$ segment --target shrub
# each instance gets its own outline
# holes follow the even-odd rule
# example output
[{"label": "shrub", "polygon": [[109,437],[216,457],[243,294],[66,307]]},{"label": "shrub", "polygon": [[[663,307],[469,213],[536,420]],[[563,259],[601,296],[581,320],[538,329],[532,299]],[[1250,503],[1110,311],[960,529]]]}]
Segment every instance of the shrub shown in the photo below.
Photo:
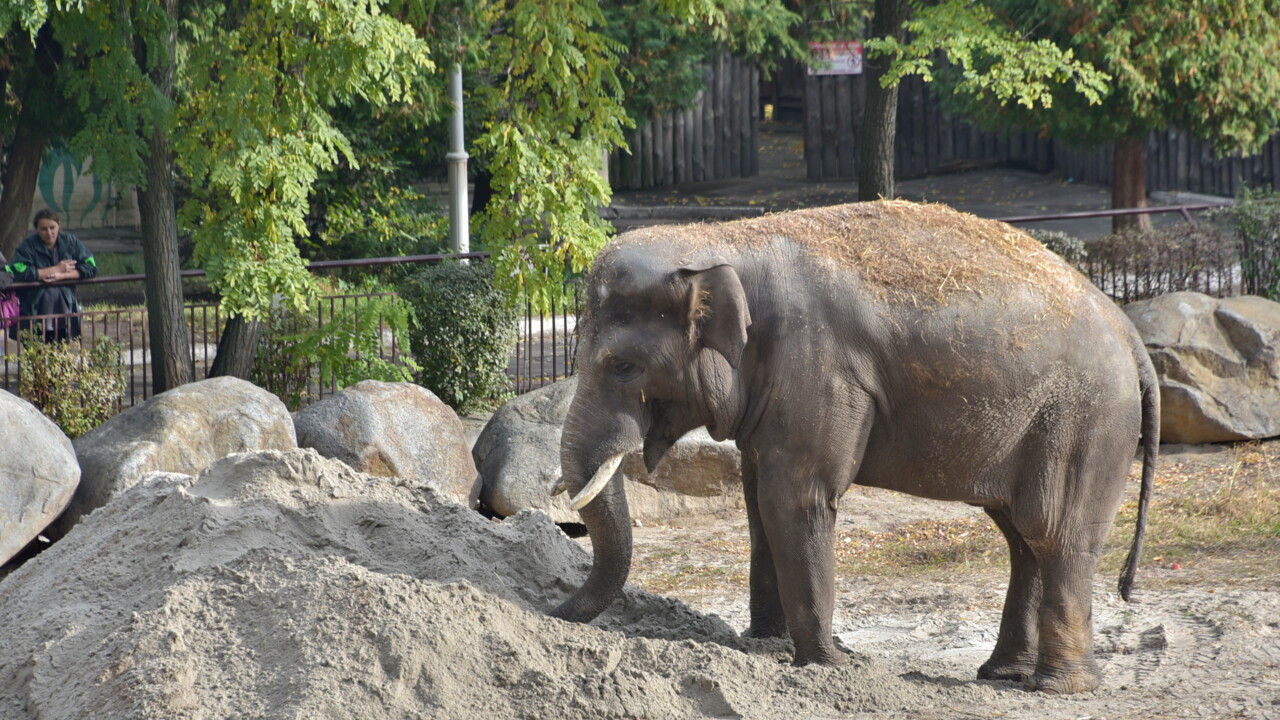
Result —
[{"label": "shrub", "polygon": [[255,357],[253,377],[255,383],[276,395],[293,411],[317,399],[320,387],[327,384],[338,390],[367,379],[391,382],[409,382],[417,365],[407,356],[390,361],[382,357],[383,329],[388,329],[402,346],[407,338],[409,312],[406,305],[393,296],[373,296],[345,304],[326,319],[318,314],[302,314],[290,308],[280,307],[268,320]]},{"label": "shrub", "polygon": [[424,269],[407,278],[401,285],[400,295],[412,306],[414,316],[410,338],[412,352],[421,368],[416,380],[461,414],[492,409],[513,395],[506,371],[515,340],[518,311],[514,300],[494,287],[492,268],[486,265],[445,262]]},{"label": "shrub", "polygon": [[1212,222],[1180,223],[1152,230],[1130,229],[1084,242],[1084,258],[1077,264],[1092,282],[1115,299],[1127,302],[1174,291],[1193,291],[1218,296],[1231,290],[1238,255],[1235,239],[1220,224]]},{"label": "shrub", "polygon": [[1083,261],[1087,255],[1087,251],[1084,241],[1069,234],[1061,231],[1038,229],[1028,229],[1028,233],[1043,244],[1051,251],[1057,254],[1070,264],[1076,265]]},{"label": "shrub", "polygon": [[1261,190],[1253,191],[1246,188],[1242,193],[1236,205],[1225,212],[1238,237],[1244,293],[1264,296],[1272,300],[1280,300],[1280,192],[1272,190]]},{"label": "shrub", "polygon": [[125,386],[119,343],[107,338],[100,338],[86,354],[81,342],[44,342],[36,332],[23,334],[19,362],[19,393],[59,426],[68,437],[76,438],[96,427],[118,412]]}]

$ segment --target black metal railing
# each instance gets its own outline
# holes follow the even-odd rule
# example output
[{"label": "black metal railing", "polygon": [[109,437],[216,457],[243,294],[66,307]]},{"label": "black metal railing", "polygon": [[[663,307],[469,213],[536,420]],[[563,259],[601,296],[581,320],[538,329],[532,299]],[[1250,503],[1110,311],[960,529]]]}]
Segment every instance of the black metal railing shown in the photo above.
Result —
[{"label": "black metal railing", "polygon": [[[1168,247],[1139,249],[1106,246],[1107,239],[1086,243],[1087,254],[1076,263],[1083,273],[1117,301],[1125,302],[1177,290],[1192,290],[1220,297],[1243,292],[1238,251],[1221,244],[1174,243]],[[567,302],[554,306],[548,315],[535,314],[532,305],[526,306],[508,368],[514,392],[523,393],[573,374],[576,345],[577,289]],[[121,344],[121,363],[126,366],[128,406],[152,395],[147,315],[143,307],[111,310],[89,310],[80,314],[83,338],[90,343],[107,336]],[[216,302],[186,304],[184,311],[188,321],[196,377],[207,377],[226,318]],[[1189,223],[1195,222],[1191,214],[1223,206],[1203,204],[1126,210],[1095,211],[1054,215],[1007,217],[1000,220],[1015,224],[1135,214],[1178,213]],[[431,255],[311,263],[308,269],[317,270],[411,263],[429,263],[460,257],[482,261],[489,257],[485,252],[462,255]],[[0,339],[4,353],[0,360],[2,389],[16,392],[18,376],[17,344],[11,337]],[[316,312],[321,325],[352,304],[371,296],[350,294],[325,296]],[[382,357],[393,361],[403,353],[392,333],[383,330]],[[123,275],[78,281],[77,285],[137,282],[144,280],[144,275]],[[318,379],[312,397],[323,397],[339,390],[332,378]],[[203,276],[203,270],[183,271],[183,277]],[[34,283],[14,284],[15,288],[40,286]]]},{"label": "black metal railing", "polygon": [[[507,370],[514,391],[521,394],[572,374],[577,308],[576,289],[567,302],[554,304],[549,314],[535,313],[530,303],[518,326],[517,339]],[[73,315],[81,321],[81,339],[90,346],[105,336],[120,344],[121,366],[126,378],[126,407],[139,403],[153,395],[147,312],[142,306],[122,309],[88,310]],[[217,302],[200,302],[185,304],[195,378],[206,377],[216,355],[216,351],[226,319]],[[412,263],[432,263],[450,259],[486,260],[488,253],[451,254],[313,262],[307,268],[321,270]],[[0,333],[0,388],[17,393],[20,373],[18,333]],[[374,295],[391,296],[395,293],[330,295],[321,297],[315,310],[317,323],[321,326]],[[94,285],[142,282],[146,276],[136,274],[93,278],[69,283],[13,283],[13,290],[57,284]],[[394,362],[407,352],[380,318],[379,330],[382,341],[379,352],[382,359]],[[306,395],[317,400],[339,391],[334,377],[311,379]],[[67,321],[73,314],[23,317],[17,323],[37,326],[46,319]],[[182,271],[183,278],[204,276],[202,270]]]},{"label": "black metal railing", "polygon": [[1016,216],[997,219],[1012,224],[1036,223],[1110,217],[1177,213],[1185,222],[1150,233],[1122,233],[1082,242],[1082,256],[1070,259],[1092,283],[1119,303],[1127,303],[1177,291],[1191,291],[1218,297],[1244,294],[1246,290],[1238,242],[1211,226],[1198,223],[1192,214],[1228,207],[1233,203],[1206,203],[1145,208],[1089,211],[1039,216]]}]

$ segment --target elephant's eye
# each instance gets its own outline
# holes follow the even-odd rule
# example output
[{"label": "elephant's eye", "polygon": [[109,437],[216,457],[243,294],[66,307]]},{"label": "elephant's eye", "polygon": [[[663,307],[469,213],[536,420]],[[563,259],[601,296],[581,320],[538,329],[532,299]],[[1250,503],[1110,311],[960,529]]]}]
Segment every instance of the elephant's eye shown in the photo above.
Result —
[{"label": "elephant's eye", "polygon": [[640,366],[630,361],[621,359],[615,359],[612,364],[611,372],[615,380],[619,382],[628,382],[635,379],[641,372]]}]

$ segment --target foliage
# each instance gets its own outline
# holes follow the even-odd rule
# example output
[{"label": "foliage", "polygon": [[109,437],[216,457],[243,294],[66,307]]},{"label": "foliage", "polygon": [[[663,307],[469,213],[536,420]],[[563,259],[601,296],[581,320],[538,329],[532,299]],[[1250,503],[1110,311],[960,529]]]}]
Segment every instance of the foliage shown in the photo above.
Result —
[{"label": "foliage", "polygon": [[310,195],[321,171],[332,169],[340,159],[354,161],[348,139],[337,129],[327,108],[358,97],[378,106],[407,99],[417,73],[432,70],[425,46],[410,27],[381,11],[378,3],[348,1],[344,2],[257,2],[239,6],[209,5],[183,24],[190,40],[186,47],[184,101],[177,107],[175,149],[181,167],[191,178],[193,197],[182,210],[182,222],[194,230],[196,261],[203,265],[228,312],[260,320],[279,294],[301,310],[311,283],[294,241],[304,233]]},{"label": "foliage", "polygon": [[1092,282],[1114,298],[1125,302],[1152,297],[1168,292],[1187,291],[1216,294],[1231,286],[1231,279],[1239,258],[1237,239],[1224,227],[1216,222],[1176,223],[1151,230],[1131,228],[1085,242],[1084,270]]},{"label": "foliage", "polygon": [[87,354],[79,342],[43,342],[36,331],[24,334],[19,359],[19,393],[59,426],[68,437],[75,438],[96,427],[116,413],[125,389],[125,381],[120,360],[120,344],[108,338],[100,338]]},{"label": "foliage", "polygon": [[421,368],[416,380],[461,414],[491,409],[510,397],[511,389],[506,370],[515,340],[518,309],[512,298],[495,287],[492,268],[488,265],[447,262],[428,267],[406,279],[399,293],[413,308],[410,339],[412,352]]},{"label": "foliage", "polygon": [[608,238],[609,228],[596,209],[608,203],[609,187],[599,171],[605,149],[623,144],[622,130],[627,123],[616,62],[622,48],[602,33],[603,11],[594,0],[514,0],[500,20],[508,32],[490,39],[487,61],[490,67],[503,68],[488,96],[495,117],[474,145],[486,158],[497,203],[490,203],[481,224],[482,239],[496,253],[497,278],[506,291],[523,291],[539,306],[562,293],[562,268],[581,273]]},{"label": "foliage", "polygon": [[1062,49],[1047,39],[1030,37],[1004,22],[989,6],[967,0],[945,0],[935,3],[914,2],[913,17],[905,27],[915,37],[904,43],[891,36],[870,39],[866,44],[868,53],[887,55],[893,59],[892,68],[880,80],[886,87],[898,83],[906,75],[918,74],[928,81],[933,80],[939,56],[944,54],[954,71],[948,76],[955,93],[969,95],[977,101],[989,100],[999,107],[1016,105],[1031,109],[1049,109],[1058,95],[1069,94],[1090,105],[1097,105],[1105,93],[1109,76],[1077,58],[1071,49]]},{"label": "foliage", "polygon": [[1280,3],[1275,0],[1083,0],[1067,3],[1054,0],[988,0],[987,5],[1015,32],[1036,45],[1047,43],[1110,76],[1110,91],[1097,107],[1095,98],[1054,88],[1051,100],[1035,110],[994,104],[973,94],[966,109],[988,125],[1007,122],[1043,129],[1055,136],[1083,144],[1096,144],[1126,137],[1143,137],[1151,130],[1177,126],[1214,143],[1221,152],[1258,149],[1280,123]]},{"label": "foliage", "polygon": [[327,318],[313,312],[303,313],[291,308],[280,308],[269,316],[255,359],[253,374],[254,382],[280,397],[291,410],[296,410],[316,400],[321,385],[338,390],[367,379],[389,382],[409,382],[419,366],[408,356],[385,360],[383,346],[384,330],[390,332],[402,348],[408,339],[409,308],[395,296],[375,296],[346,302]]},{"label": "foliage", "polygon": [[[300,309],[314,293],[297,245],[312,241],[337,253],[334,240],[387,255],[435,233],[435,219],[403,181],[436,151],[419,130],[448,110],[434,58],[462,62],[469,74],[468,113],[479,129],[469,151],[492,175],[495,201],[475,224],[479,243],[497,252],[499,284],[541,305],[559,293],[564,272],[582,272],[610,234],[597,209],[609,200],[608,184],[597,173],[606,150],[622,145],[628,75],[624,48],[608,32],[625,33],[625,22],[611,28],[599,4],[588,0],[252,0],[248,2],[133,0],[109,3],[13,0],[0,17],[30,35],[46,25],[68,51],[65,104],[85,113],[71,145],[95,160],[94,172],[121,182],[145,183],[146,139],[158,128],[170,134],[179,181],[188,195],[178,219],[195,241],[195,263],[204,267],[228,314],[260,320],[280,296]],[[740,52],[762,56],[795,43],[787,36],[797,17],[779,0],[625,0],[608,6],[654,8],[672,34],[699,49],[703,34]],[[161,94],[149,72],[176,36],[178,65],[175,98]],[[692,88],[685,76],[669,88],[648,83],[651,73],[640,73],[635,93],[651,105],[677,101]]]},{"label": "foliage", "polygon": [[1236,206],[1225,212],[1238,237],[1245,293],[1258,295],[1280,302],[1280,192],[1272,190],[1251,190],[1246,188],[1238,199]]},{"label": "foliage", "polygon": [[659,7],[685,23],[701,27],[716,42],[726,45],[736,55],[752,58],[767,71],[780,56],[804,57],[807,51],[791,34],[801,18],[788,7],[793,4],[777,0],[659,0]]},{"label": "foliage", "polygon": [[[341,158],[333,169],[319,174],[312,196],[307,220],[310,236],[298,240],[310,259],[349,259],[427,254],[443,251],[447,246],[447,223],[438,200],[429,198],[414,188],[424,172],[428,172],[442,143],[432,143],[432,132],[441,130],[427,123],[444,104],[435,98],[440,89],[428,86],[416,92],[416,96],[432,98],[431,102],[400,103],[382,112],[365,102],[356,102],[333,110],[334,123],[349,140],[354,162]],[[423,73],[415,79],[423,86],[431,75]]]},{"label": "foliage", "polygon": [[433,202],[420,193],[385,183],[369,182],[362,186],[343,193],[326,207],[325,226],[318,235],[323,245],[316,253],[316,259],[366,258],[404,256],[445,252],[447,247],[447,220]]},{"label": "foliage", "polygon": [[605,32],[622,50],[618,59],[620,67],[624,68],[625,106],[631,122],[638,126],[657,114],[688,106],[703,86],[702,67],[719,46],[709,35],[699,32],[697,28],[661,12],[657,0],[640,0],[632,3],[612,3],[604,5],[606,21]]},{"label": "foliage", "polygon": [[1040,229],[1029,229],[1027,233],[1043,244],[1051,251],[1057,254],[1069,263],[1075,265],[1087,258],[1088,252],[1084,241],[1065,232]]}]

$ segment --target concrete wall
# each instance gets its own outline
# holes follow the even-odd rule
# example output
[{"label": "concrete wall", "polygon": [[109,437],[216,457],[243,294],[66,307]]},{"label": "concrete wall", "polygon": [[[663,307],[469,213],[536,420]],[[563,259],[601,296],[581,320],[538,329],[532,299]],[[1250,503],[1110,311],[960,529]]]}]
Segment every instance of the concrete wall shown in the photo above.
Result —
[{"label": "concrete wall", "polygon": [[33,212],[43,207],[53,208],[62,218],[64,227],[73,232],[86,229],[107,228],[136,228],[140,222],[135,187],[121,187],[88,172],[91,160],[80,161],[65,149],[47,150],[41,167],[33,205]]}]

